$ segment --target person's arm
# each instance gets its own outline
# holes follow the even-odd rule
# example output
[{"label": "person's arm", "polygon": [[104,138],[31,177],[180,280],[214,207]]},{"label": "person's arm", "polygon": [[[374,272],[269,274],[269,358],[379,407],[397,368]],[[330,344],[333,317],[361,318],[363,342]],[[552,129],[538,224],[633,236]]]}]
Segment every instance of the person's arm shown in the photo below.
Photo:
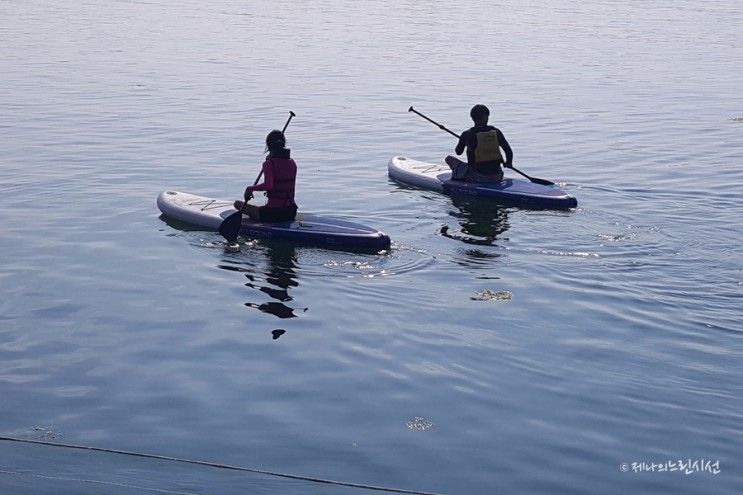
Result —
[{"label": "person's arm", "polygon": [[466,147],[466,135],[467,131],[464,131],[460,136],[458,143],[455,148],[455,152],[457,155],[461,155],[464,151]]},{"label": "person's arm", "polygon": [[500,130],[497,130],[498,141],[501,147],[505,151],[506,157],[505,166],[510,167],[512,163],[513,159],[513,153],[511,148],[508,142],[505,137]]},{"label": "person's arm", "polygon": [[246,187],[245,195],[246,199],[252,196],[252,192],[257,191],[269,191],[273,189],[273,177],[272,168],[269,162],[265,161],[262,167],[264,182],[259,184],[254,185]]}]

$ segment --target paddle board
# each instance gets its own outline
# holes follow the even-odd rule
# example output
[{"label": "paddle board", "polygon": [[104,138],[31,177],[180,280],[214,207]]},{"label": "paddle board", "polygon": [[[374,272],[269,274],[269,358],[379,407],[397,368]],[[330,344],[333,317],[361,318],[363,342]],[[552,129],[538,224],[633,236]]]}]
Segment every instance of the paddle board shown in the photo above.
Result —
[{"label": "paddle board", "polygon": [[[390,238],[382,232],[370,227],[342,219],[299,211],[294,222],[268,223],[252,222],[247,215],[243,216],[240,234],[246,237],[277,239],[338,249],[365,250],[376,251],[390,249]],[[217,231],[223,219],[236,212],[232,201],[215,199],[173,190],[165,190],[157,197],[157,206],[165,217],[209,230]]]},{"label": "paddle board", "polygon": [[489,183],[451,180],[451,169],[445,164],[440,165],[420,161],[402,156],[396,156],[389,161],[388,172],[390,177],[400,182],[423,188],[437,190],[449,195],[471,196],[489,199],[502,204],[536,208],[547,208],[562,209],[573,208],[577,206],[577,200],[556,186],[549,186],[533,183],[528,180],[506,178],[501,181]]}]

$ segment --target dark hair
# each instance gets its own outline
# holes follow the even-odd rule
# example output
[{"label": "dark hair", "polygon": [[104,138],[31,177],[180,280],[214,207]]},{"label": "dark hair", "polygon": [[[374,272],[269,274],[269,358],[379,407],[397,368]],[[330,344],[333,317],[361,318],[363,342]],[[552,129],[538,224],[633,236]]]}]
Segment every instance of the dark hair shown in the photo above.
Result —
[{"label": "dark hair", "polygon": [[473,106],[470,112],[470,115],[473,121],[478,121],[483,119],[489,117],[490,113],[489,109],[484,105],[478,104]]},{"label": "dark hair", "polygon": [[272,151],[276,151],[284,149],[286,144],[286,140],[284,135],[281,131],[277,130],[273,130],[266,136],[266,146],[267,150]]}]

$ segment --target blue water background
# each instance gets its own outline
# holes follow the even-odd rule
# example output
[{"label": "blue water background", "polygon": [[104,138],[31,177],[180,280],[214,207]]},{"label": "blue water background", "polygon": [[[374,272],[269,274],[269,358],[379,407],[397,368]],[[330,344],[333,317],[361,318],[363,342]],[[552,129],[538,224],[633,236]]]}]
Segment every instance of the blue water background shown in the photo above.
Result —
[{"label": "blue water background", "polygon": [[[1,1],[0,8],[0,435],[168,455],[338,480],[449,494],[739,493],[743,484],[743,67],[743,5],[738,1],[546,2],[318,1]],[[297,199],[302,209],[362,221],[391,235],[394,249],[383,256],[249,242],[237,253],[225,252],[219,235],[172,226],[161,219],[154,200],[164,188],[235,199],[258,173],[266,131],[283,126],[290,109],[297,114],[286,134],[300,168]],[[365,491],[166,462],[0,441],[0,492],[16,494],[145,493],[160,490],[182,493],[351,494]],[[469,107],[484,102],[514,149],[517,168],[557,182],[580,201],[574,212],[536,211],[499,207],[400,186],[387,178],[386,163],[396,154],[439,163],[455,144],[450,136],[407,111],[410,105],[459,133],[469,125]],[[720,473],[623,472],[620,466],[681,459],[719,461]],[[478,300],[484,290],[506,295],[500,300]]]}]

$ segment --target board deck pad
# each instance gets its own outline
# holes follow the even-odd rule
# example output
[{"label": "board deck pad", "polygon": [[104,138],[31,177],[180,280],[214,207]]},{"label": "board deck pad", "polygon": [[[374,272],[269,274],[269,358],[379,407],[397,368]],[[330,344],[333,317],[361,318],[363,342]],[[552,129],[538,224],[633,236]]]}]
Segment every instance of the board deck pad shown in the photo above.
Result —
[{"label": "board deck pad", "polygon": [[457,180],[451,180],[451,169],[445,164],[433,164],[401,156],[396,156],[391,159],[388,165],[388,172],[390,177],[400,182],[428,189],[437,190],[450,195],[478,197],[509,205],[537,208],[548,208],[565,209],[577,207],[577,200],[557,186],[549,186],[533,183],[528,180],[507,178],[497,182],[473,182]]},{"label": "board deck pad", "polygon": [[[390,248],[390,238],[379,230],[354,222],[338,218],[299,211],[294,221],[271,223],[253,222],[244,214],[239,234],[247,237],[281,239],[294,242],[341,249],[385,250]],[[165,190],[157,197],[157,206],[165,217],[209,230],[217,231],[224,219],[236,212],[232,201],[216,199],[173,190]]]}]

